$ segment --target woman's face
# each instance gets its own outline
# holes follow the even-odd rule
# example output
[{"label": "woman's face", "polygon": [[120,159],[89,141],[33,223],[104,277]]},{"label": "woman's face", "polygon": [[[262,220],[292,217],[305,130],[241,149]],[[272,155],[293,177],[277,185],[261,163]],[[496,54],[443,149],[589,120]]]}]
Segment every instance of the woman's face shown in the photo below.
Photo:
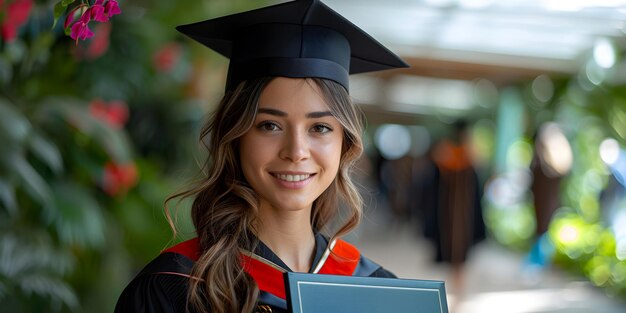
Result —
[{"label": "woman's face", "polygon": [[269,83],[260,96],[257,115],[252,127],[240,140],[240,155],[243,172],[248,182],[261,198],[261,209],[282,210],[294,211],[311,208],[312,204],[329,186],[336,177],[340,162],[343,139],[343,127],[332,115],[317,86],[305,80],[279,77]]}]

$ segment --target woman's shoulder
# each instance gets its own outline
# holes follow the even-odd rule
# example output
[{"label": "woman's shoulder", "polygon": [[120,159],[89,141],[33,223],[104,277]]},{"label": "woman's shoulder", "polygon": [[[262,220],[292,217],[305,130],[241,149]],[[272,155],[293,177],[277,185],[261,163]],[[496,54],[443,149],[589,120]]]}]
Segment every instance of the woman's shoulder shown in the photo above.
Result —
[{"label": "woman's shoulder", "polygon": [[186,308],[188,281],[190,271],[193,265],[193,261],[183,255],[175,253],[163,253],[157,257],[144,268],[127,286],[119,297],[115,310],[116,313],[131,312],[185,312]]}]

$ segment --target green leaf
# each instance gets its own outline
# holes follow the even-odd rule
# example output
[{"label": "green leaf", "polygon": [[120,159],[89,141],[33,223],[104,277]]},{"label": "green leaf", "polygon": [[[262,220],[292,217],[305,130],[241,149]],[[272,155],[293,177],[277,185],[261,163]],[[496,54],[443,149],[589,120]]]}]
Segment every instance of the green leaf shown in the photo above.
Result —
[{"label": "green leaf", "polygon": [[31,130],[31,125],[27,118],[24,117],[21,113],[14,109],[13,105],[8,102],[4,99],[0,98],[0,137],[4,137],[9,140],[20,143],[24,141]]},{"label": "green leaf", "polygon": [[79,185],[69,182],[60,182],[52,185],[54,192],[56,208],[58,209],[58,215],[54,219],[54,224],[61,240],[66,243],[84,247],[102,247],[104,244],[104,226],[105,222],[101,210],[99,203],[94,199],[89,190]]},{"label": "green leaf", "polygon": [[73,3],[74,2],[76,1],[74,0],[63,0],[61,1],[64,6],[67,6]]},{"label": "green leaf", "polygon": [[57,174],[60,174],[63,170],[63,160],[61,154],[55,144],[48,140],[37,134],[33,134],[29,139],[30,139],[28,143],[31,151],[52,170]]},{"label": "green leaf", "polygon": [[60,1],[56,3],[54,7],[54,20],[53,24],[52,29],[54,29],[58,21],[61,16],[65,11],[67,7],[68,6],[63,4],[64,1]]},{"label": "green leaf", "polygon": [[49,186],[41,176],[30,164],[25,158],[25,157],[16,151],[8,156],[8,162],[11,166],[11,167],[19,177],[27,193],[35,200],[41,204],[46,205],[52,201],[52,194]]},{"label": "green leaf", "polygon": [[68,306],[71,310],[76,311],[79,305],[79,303],[75,293],[68,284],[64,282],[61,278],[51,276],[45,273],[36,273],[36,272],[27,276],[21,277],[19,283],[22,290],[27,293],[33,293],[43,297],[50,297],[53,299],[59,300]]},{"label": "green leaf", "polygon": [[4,84],[8,83],[11,79],[13,75],[13,69],[11,65],[10,61],[6,56],[2,55],[0,57],[0,84]]},{"label": "green leaf", "polygon": [[22,66],[20,73],[26,77],[30,75],[34,74],[36,68],[38,64],[45,64],[49,60],[51,48],[55,41],[56,37],[53,31],[42,31],[35,37],[30,46],[29,52]]},{"label": "green leaf", "polygon": [[36,229],[21,225],[4,232],[0,233],[0,275],[15,280],[19,277],[34,271],[43,271],[61,276],[66,275],[75,265],[71,251],[65,250],[57,250],[52,242],[49,234],[47,234],[39,225]]},{"label": "green leaf", "polygon": [[17,202],[15,196],[15,189],[13,185],[8,181],[6,179],[0,178],[0,199],[10,215],[15,216],[18,212]]},{"label": "green leaf", "polygon": [[8,291],[6,286],[5,285],[1,280],[0,283],[0,301],[8,295]]}]

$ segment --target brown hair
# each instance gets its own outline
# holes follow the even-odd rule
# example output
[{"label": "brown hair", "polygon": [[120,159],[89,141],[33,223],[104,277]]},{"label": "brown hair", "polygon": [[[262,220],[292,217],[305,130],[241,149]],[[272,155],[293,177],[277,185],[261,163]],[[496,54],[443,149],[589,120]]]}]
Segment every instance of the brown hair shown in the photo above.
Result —
[{"label": "brown hair", "polygon": [[[253,279],[243,271],[240,261],[240,248],[251,250],[255,244],[251,231],[257,215],[259,200],[257,195],[247,182],[241,170],[238,151],[238,140],[252,127],[258,107],[258,101],[262,91],[273,78],[262,78],[240,83],[233,91],[225,95],[216,110],[201,130],[200,139],[210,154],[203,167],[204,177],[192,188],[173,195],[166,200],[166,204],[173,199],[195,197],[191,212],[193,221],[200,243],[201,255],[193,267],[191,275],[199,279],[190,279],[188,302],[195,311],[220,313],[231,312],[252,312],[255,307],[259,290]],[[363,151],[361,136],[363,128],[363,115],[352,102],[345,88],[333,81],[307,77],[306,82],[317,85],[330,110],[345,129],[339,170],[335,179],[328,188],[313,202],[311,224],[314,230],[326,229],[330,221],[337,215],[340,199],[349,213],[345,222],[334,233],[333,238],[345,235],[357,226],[361,218],[362,200],[350,178],[350,170]]]}]

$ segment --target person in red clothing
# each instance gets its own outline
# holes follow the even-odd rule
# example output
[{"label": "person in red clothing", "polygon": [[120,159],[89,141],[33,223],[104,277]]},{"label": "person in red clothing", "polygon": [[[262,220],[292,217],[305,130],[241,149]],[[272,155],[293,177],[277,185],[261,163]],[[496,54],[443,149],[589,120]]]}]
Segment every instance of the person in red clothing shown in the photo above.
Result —
[{"label": "person in red clothing", "polygon": [[[209,157],[202,172],[207,174],[195,187],[169,199],[193,198],[192,215],[197,237],[164,251],[131,281],[118,300],[115,312],[287,312],[283,274],[288,271],[366,276],[394,277],[391,273],[360,254],[356,248],[339,238],[358,226],[361,215],[361,199],[350,178],[350,170],[362,152],[362,114],[348,95],[348,75],[407,66],[403,61],[354,25],[317,0],[298,0],[255,10],[177,27],[179,31],[231,59],[224,97],[202,131],[200,141],[207,144]],[[347,209],[343,223],[336,221],[340,207]]]}]

